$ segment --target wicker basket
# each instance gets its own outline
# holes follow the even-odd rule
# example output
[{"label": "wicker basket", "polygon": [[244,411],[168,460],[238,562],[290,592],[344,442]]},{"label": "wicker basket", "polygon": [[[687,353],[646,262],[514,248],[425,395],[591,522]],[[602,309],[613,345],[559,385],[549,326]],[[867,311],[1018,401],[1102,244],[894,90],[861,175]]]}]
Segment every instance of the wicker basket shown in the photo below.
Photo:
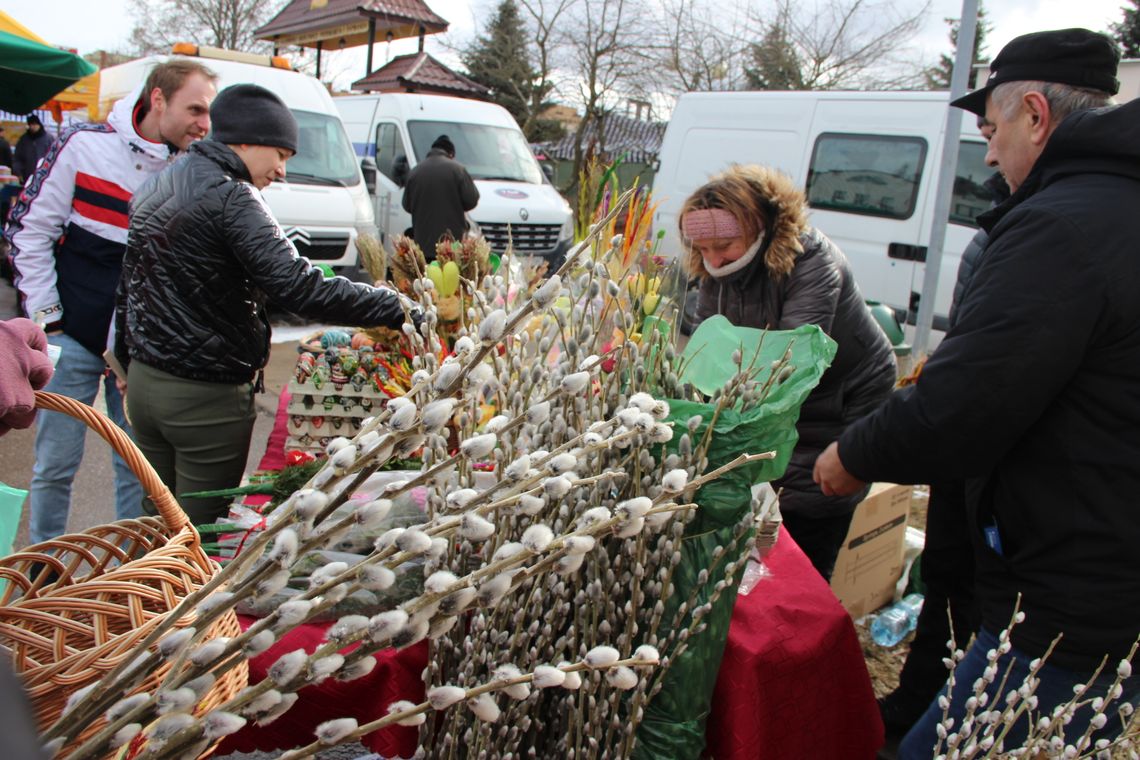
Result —
[{"label": "wicker basket", "polygon": [[[211,580],[220,568],[204,554],[198,534],[165,485],[126,434],[102,414],[70,398],[37,391],[37,408],[68,414],[84,422],[106,440],[136,474],[161,516],[121,521],[41,543],[0,560],[0,577],[8,580],[0,601],[0,643],[10,648],[13,666],[23,677],[41,732],[56,722],[69,696],[76,690],[100,679],[122,662],[137,655],[139,645],[183,599]],[[221,676],[196,709],[200,714],[227,701],[248,683],[248,668],[244,661]],[[242,632],[232,611],[213,622],[206,637],[235,636]],[[169,665],[153,671],[137,690],[152,690],[163,680]],[[102,717],[84,730],[81,739],[93,735],[103,724]],[[192,614],[177,625],[194,624]]]}]

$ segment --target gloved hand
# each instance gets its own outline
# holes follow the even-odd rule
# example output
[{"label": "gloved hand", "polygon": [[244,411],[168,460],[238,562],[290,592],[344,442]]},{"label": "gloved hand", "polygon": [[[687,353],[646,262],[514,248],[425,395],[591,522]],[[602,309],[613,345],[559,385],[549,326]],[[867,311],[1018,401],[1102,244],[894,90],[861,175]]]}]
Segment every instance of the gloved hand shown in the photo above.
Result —
[{"label": "gloved hand", "polygon": [[6,357],[0,364],[0,436],[14,428],[20,429],[29,427],[34,419],[35,403],[33,391],[45,387],[53,373],[52,363],[46,353],[47,339],[42,329],[29,319],[16,318],[0,323],[0,356]]}]

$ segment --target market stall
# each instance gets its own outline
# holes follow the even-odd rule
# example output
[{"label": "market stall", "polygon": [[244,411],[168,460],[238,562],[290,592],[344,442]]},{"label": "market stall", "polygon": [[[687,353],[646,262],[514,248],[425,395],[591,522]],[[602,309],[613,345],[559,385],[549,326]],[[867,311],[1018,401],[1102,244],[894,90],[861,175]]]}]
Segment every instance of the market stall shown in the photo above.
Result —
[{"label": "market stall", "polygon": [[[759,582],[749,595],[738,597],[709,717],[706,753],[718,760],[763,760],[817,757],[873,758],[883,741],[883,729],[855,629],[849,617],[788,534],[783,532],[765,562],[772,575]],[[302,691],[291,720],[258,727],[251,725],[226,740],[218,753],[283,750],[309,743],[318,723],[349,714],[363,724],[383,715],[390,703],[402,699],[420,701],[424,690],[421,674],[427,661],[427,647],[423,644],[402,651],[386,650],[369,676],[350,682],[329,681]],[[323,642],[328,624],[303,625],[250,663],[250,682],[263,680],[270,665],[282,654],[301,647],[310,652]],[[385,757],[411,757],[416,748],[417,730],[398,726],[365,737],[363,745]]]}]

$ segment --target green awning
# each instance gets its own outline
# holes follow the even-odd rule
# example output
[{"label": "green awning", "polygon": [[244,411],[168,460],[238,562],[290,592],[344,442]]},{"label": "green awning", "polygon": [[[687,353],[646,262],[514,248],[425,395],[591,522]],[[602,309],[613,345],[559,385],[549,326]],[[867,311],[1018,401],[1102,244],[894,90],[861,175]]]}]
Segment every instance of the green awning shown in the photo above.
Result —
[{"label": "green awning", "polygon": [[4,32],[0,31],[0,110],[21,114],[32,111],[81,78],[95,72],[97,67],[75,54]]}]

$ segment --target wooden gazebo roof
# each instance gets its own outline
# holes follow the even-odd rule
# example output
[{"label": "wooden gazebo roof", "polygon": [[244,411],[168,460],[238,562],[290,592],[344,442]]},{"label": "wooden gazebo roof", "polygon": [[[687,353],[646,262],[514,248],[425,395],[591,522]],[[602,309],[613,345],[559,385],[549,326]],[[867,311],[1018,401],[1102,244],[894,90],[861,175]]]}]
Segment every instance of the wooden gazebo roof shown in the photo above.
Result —
[{"label": "wooden gazebo roof", "polygon": [[388,63],[362,79],[352,83],[352,89],[375,92],[414,92],[435,93],[474,98],[483,98],[489,94],[488,88],[452,70],[426,52],[396,56]]},{"label": "wooden gazebo roof", "polygon": [[398,39],[446,31],[450,23],[431,10],[423,0],[292,0],[275,17],[255,32],[256,38],[270,42],[277,46],[300,46],[330,50],[367,44],[388,39]]}]

